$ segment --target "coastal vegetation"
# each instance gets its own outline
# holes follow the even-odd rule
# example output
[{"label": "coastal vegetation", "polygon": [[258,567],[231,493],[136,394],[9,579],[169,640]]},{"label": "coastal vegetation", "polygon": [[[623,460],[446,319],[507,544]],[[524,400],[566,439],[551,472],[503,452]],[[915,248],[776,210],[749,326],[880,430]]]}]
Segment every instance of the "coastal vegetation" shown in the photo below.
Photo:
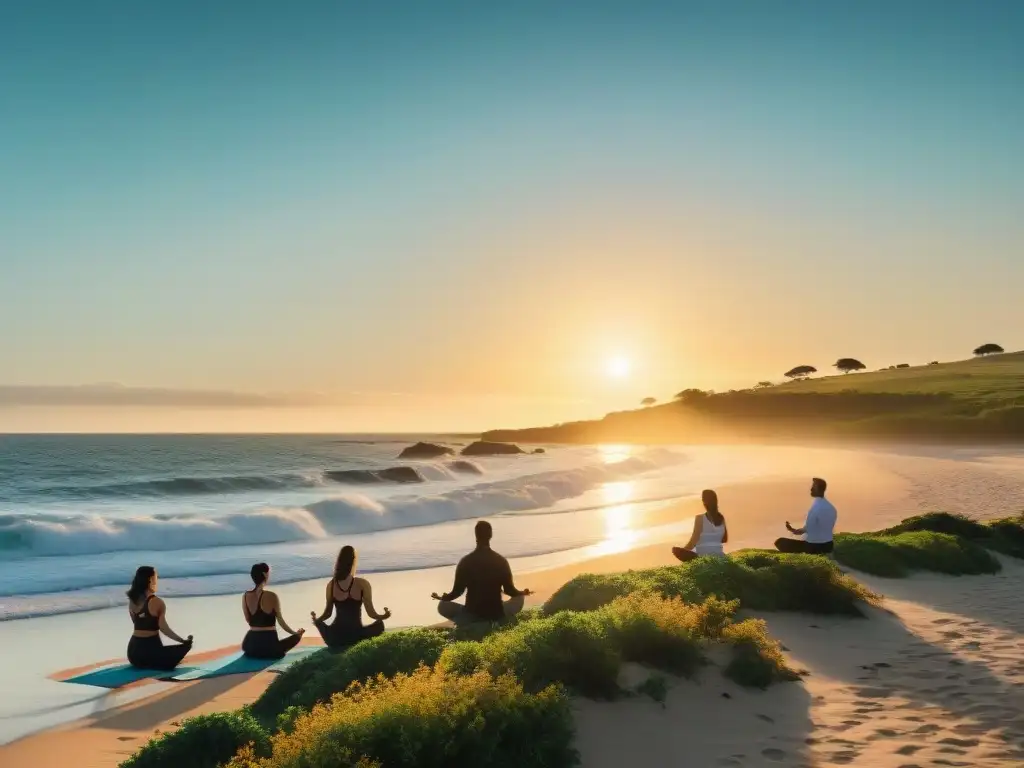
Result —
[{"label": "coastal vegetation", "polygon": [[[761,688],[798,679],[762,620],[738,616],[738,611],[793,611],[863,618],[864,607],[881,599],[826,558],[746,549],[725,558],[700,558],[682,565],[603,575],[583,574],[562,585],[543,606],[502,623],[462,629],[424,628],[390,632],[337,654],[325,649],[298,662],[276,677],[257,701],[237,711],[188,719],[175,731],[158,736],[122,764],[122,768],[167,768],[184,764],[204,768],[376,768],[398,766],[571,766],[579,764],[573,741],[572,696],[606,699],[643,695],[664,703],[671,680],[718,673],[743,686]],[[851,568],[878,575],[903,576],[917,569],[956,574],[993,573],[1000,567],[992,551],[1024,558],[1024,516],[981,523],[960,515],[936,513],[910,518],[886,530],[837,536],[836,559]],[[638,684],[624,686],[623,665],[639,665],[650,674]],[[708,653],[717,646],[725,656],[716,669]]]},{"label": "coastal vegetation", "polygon": [[904,577],[915,571],[923,570],[953,575],[966,575],[995,573],[1001,570],[1001,564],[992,552],[1024,559],[1024,515],[983,522],[960,515],[945,513],[930,513],[906,519],[896,526],[881,531],[855,534],[838,534],[835,539],[835,559],[844,565],[863,572],[885,577]]},{"label": "coastal vegetation", "polygon": [[[543,608],[479,630],[415,629],[387,633],[339,654],[324,650],[301,660],[277,677],[256,702],[236,712],[186,720],[178,730],[159,736],[122,764],[122,768],[165,768],[182,765],[239,768],[280,768],[296,766],[467,766],[471,765],[566,766],[576,765],[570,705],[572,695],[607,699],[641,694],[664,700],[665,675],[687,678],[699,674],[723,674],[743,686],[760,687],[797,679],[761,620],[735,616],[741,607],[860,615],[856,603],[876,597],[822,558],[750,552],[715,563],[698,561],[674,568],[659,568],[606,577],[588,576],[569,581]],[[620,682],[623,664],[636,663],[652,671],[648,681],[630,689]],[[707,652],[713,646],[723,647],[727,660],[718,672],[711,670]],[[786,592],[789,596],[772,598],[772,591]]]},{"label": "coastal vegetation", "polygon": [[671,401],[635,410],[611,413],[601,419],[519,430],[495,430],[482,435],[487,440],[526,443],[624,443],[721,442],[746,439],[895,439],[1024,441],[1024,352],[980,354],[962,362],[886,368],[880,371],[812,377],[813,366],[803,364],[786,372],[784,383],[719,393],[693,388],[682,389]]}]

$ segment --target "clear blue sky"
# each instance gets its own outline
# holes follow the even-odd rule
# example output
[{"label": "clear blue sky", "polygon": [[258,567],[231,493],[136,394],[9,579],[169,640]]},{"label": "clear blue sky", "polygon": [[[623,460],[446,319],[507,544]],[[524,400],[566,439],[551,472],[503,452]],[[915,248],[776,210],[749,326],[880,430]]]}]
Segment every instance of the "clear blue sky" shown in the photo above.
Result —
[{"label": "clear blue sky", "polygon": [[[871,366],[962,357],[983,341],[1024,348],[1024,4],[1013,2],[673,2],[115,3],[97,2],[4,3],[0,24],[0,385],[68,385],[110,381],[135,386],[254,392],[318,392],[341,398],[348,410],[327,428],[472,428],[573,418],[692,386],[727,388],[777,376],[796,363],[826,366],[839,356],[857,355]],[[68,412],[0,409],[0,425],[59,427]],[[614,355],[629,358],[632,375],[612,381],[603,369]],[[380,403],[393,396],[412,398],[400,412]]]}]

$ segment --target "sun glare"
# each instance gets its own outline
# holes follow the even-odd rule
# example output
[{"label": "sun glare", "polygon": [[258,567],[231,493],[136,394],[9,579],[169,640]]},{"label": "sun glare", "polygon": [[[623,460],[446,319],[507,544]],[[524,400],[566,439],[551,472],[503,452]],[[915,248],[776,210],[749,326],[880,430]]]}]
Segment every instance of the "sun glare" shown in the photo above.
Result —
[{"label": "sun glare", "polygon": [[608,376],[614,379],[622,379],[627,377],[631,370],[631,364],[628,358],[620,356],[616,356],[609,359],[606,364],[606,372]]}]

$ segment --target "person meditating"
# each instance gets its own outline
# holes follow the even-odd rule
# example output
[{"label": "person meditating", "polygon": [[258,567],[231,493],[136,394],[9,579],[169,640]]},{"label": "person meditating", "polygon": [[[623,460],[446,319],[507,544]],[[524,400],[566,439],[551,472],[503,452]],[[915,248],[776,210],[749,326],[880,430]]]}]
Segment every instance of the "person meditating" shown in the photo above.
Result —
[{"label": "person meditating", "polygon": [[827,482],[820,478],[813,478],[810,493],[814,500],[807,514],[806,522],[802,528],[793,528],[787,520],[786,527],[792,534],[805,537],[801,539],[781,538],[775,541],[776,550],[786,553],[827,554],[833,552],[833,535],[837,517],[837,510],[825,497]]},{"label": "person meditating", "polygon": [[[522,610],[525,597],[531,594],[530,590],[520,590],[515,587],[510,566],[506,558],[491,549],[492,527],[488,521],[478,521],[475,527],[476,549],[462,558],[457,565],[452,591],[441,595],[432,592],[431,598],[439,601],[438,611],[445,618],[457,624],[499,621]],[[465,592],[467,597],[464,606],[453,602]],[[502,602],[502,590],[511,600]]]},{"label": "person meditating", "polygon": [[[286,622],[281,611],[279,598],[274,592],[266,591],[266,587],[269,581],[270,567],[265,563],[256,563],[251,570],[251,577],[255,586],[252,590],[244,593],[242,597],[242,608],[249,630],[243,639],[242,650],[246,656],[259,659],[280,659],[300,642],[305,630],[293,631]],[[276,628],[278,624],[290,635],[285,638],[279,638]]]},{"label": "person meditating", "polygon": [[712,490],[704,490],[701,497],[706,514],[695,517],[693,530],[690,539],[684,547],[672,547],[672,554],[683,563],[701,556],[724,557],[723,545],[728,542],[728,532],[724,515],[719,511],[717,493]]},{"label": "person meditating", "polygon": [[[157,596],[158,578],[156,569],[151,566],[142,566],[137,569],[130,588],[127,593],[129,613],[133,623],[134,630],[127,647],[127,658],[131,665],[140,669],[169,671],[175,669],[192,648],[193,638],[191,634],[184,640],[174,632],[167,623],[165,602]],[[159,636],[161,632],[179,644],[164,645]]]},{"label": "person meditating", "polygon": [[[327,646],[333,648],[343,648],[356,644],[362,640],[380,635],[385,631],[384,620],[391,618],[391,613],[386,606],[383,613],[378,613],[373,605],[371,585],[367,580],[356,576],[357,555],[353,547],[347,545],[341,548],[337,558],[333,577],[326,587],[326,605],[321,617],[311,612],[312,619]],[[368,625],[362,624],[362,610],[364,606],[368,615],[376,621]],[[325,623],[334,611],[335,621],[329,625]]]}]

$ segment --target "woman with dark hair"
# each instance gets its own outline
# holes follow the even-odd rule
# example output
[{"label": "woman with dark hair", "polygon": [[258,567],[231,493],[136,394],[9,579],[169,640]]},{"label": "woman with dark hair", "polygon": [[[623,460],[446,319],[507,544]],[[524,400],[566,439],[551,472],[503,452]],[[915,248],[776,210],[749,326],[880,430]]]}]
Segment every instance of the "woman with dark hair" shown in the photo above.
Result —
[{"label": "woman with dark hair", "polygon": [[[244,593],[242,597],[243,614],[249,627],[242,644],[243,653],[247,656],[260,659],[280,659],[300,642],[305,630],[294,631],[288,626],[281,612],[280,601],[276,593],[267,591],[266,587],[269,582],[270,568],[267,563],[256,563],[251,570],[251,577],[255,585],[253,589]],[[290,635],[283,639],[279,638],[276,628],[278,624]]]},{"label": "woman with dark hair", "polygon": [[[367,580],[356,576],[357,555],[353,547],[344,545],[338,554],[333,577],[326,587],[326,606],[320,617],[311,612],[311,616],[325,643],[330,647],[347,647],[365,639],[384,633],[384,620],[389,619],[392,613],[385,607],[383,613],[378,613],[373,606],[371,585]],[[362,625],[362,610],[364,606],[368,615],[376,621],[368,625]],[[336,615],[334,622],[329,625],[325,623],[334,611]]]},{"label": "woman with dark hair", "polygon": [[702,499],[706,514],[695,517],[694,526],[690,539],[684,547],[672,547],[672,554],[683,563],[700,556],[724,557],[724,551],[723,544],[728,542],[728,532],[724,515],[719,511],[717,494],[712,490],[703,490]]},{"label": "woman with dark hair", "polygon": [[[127,650],[127,656],[131,665],[143,669],[169,671],[175,669],[192,648],[193,638],[191,634],[184,640],[169,627],[166,617],[166,606],[163,600],[156,596],[158,577],[156,570],[151,566],[142,566],[137,569],[131,586],[127,593],[129,611],[134,628]],[[161,632],[179,644],[173,645],[164,645],[159,636]]]}]

